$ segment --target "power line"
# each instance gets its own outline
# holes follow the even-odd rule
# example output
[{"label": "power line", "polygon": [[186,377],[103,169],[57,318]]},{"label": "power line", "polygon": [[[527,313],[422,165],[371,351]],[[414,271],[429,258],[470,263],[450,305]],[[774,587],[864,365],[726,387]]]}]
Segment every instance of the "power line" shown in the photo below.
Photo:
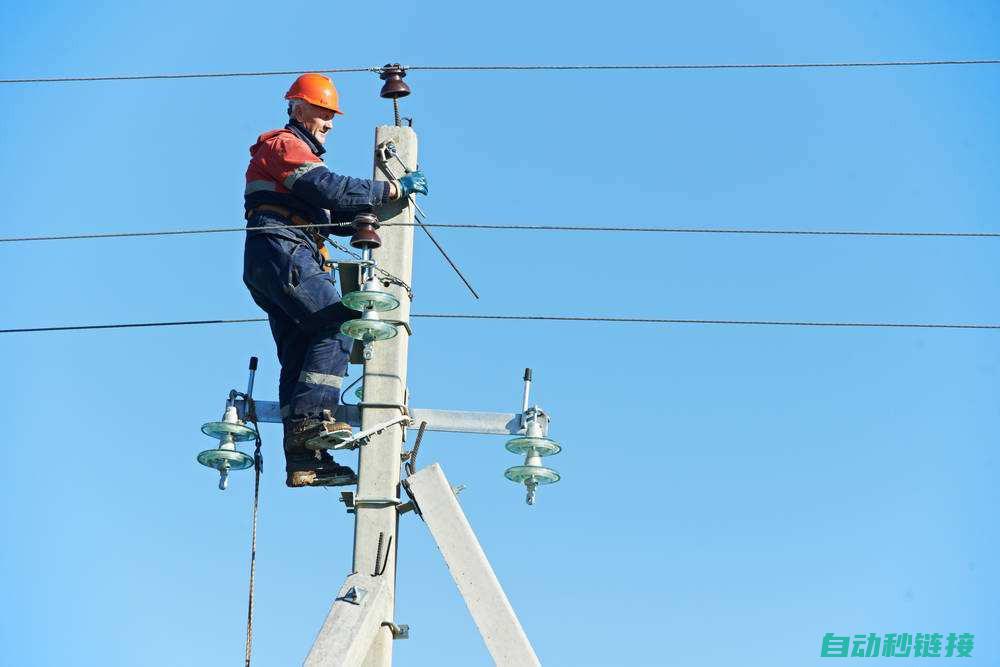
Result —
[{"label": "power line", "polygon": [[[776,63],[628,64],[557,65],[547,64],[517,65],[448,65],[406,66],[406,71],[446,72],[475,71],[622,71],[677,70],[785,69],[852,68],[873,68],[931,66],[986,65],[1000,64],[998,59],[954,59],[950,60],[868,61],[816,63]],[[45,77],[0,79],[0,84],[18,84],[117,81],[168,80],[185,79],[256,77],[295,75],[310,72],[333,73],[380,73],[383,67],[342,67],[317,69],[195,73]]]},{"label": "power line", "polygon": [[[915,329],[986,330],[1000,330],[1000,324],[925,323],[816,321],[762,320],[702,319],[620,317],[592,316],[503,315],[490,315],[435,313],[414,313],[410,318],[506,321],[534,321],[604,323],[718,325],[768,326],[828,328],[882,328]],[[56,326],[0,329],[0,334],[140,328],[166,327],[196,325],[211,325],[266,322],[268,318],[251,318],[195,320],[156,322]]]},{"label": "power line", "polygon": [[[841,236],[876,237],[944,237],[969,238],[1000,238],[1000,232],[934,231],[889,231],[794,229],[666,227],[618,227],[505,224],[424,223],[425,227],[456,229],[490,230],[598,232],[631,233],[716,234],[743,235]],[[232,227],[204,228],[149,231],[82,233],[77,234],[0,237],[0,243],[94,239],[173,236],[241,232],[248,230],[245,226]],[[302,228],[313,228],[344,227],[341,222],[298,226]],[[256,231],[284,229],[284,225],[254,227]],[[388,226],[418,226],[420,223],[388,223]]]},{"label": "power line", "polygon": [[872,61],[857,61],[821,63],[741,63],[729,64],[721,63],[699,64],[635,64],[613,65],[604,64],[592,65],[515,65],[415,66],[405,68],[409,71],[526,71],[553,70],[557,71],[576,70],[693,70],[748,69],[856,68],[867,67],[934,66],[1000,64],[1000,60],[992,59],[964,60]]},{"label": "power line", "polygon": [[1,329],[0,333],[23,333],[96,330],[138,328],[152,328],[197,325],[210,325],[266,322],[268,318],[243,318],[239,319],[219,319],[132,323],[56,326]]},{"label": "power line", "polygon": [[894,231],[780,229],[726,228],[666,227],[637,227],[633,226],[619,227],[548,225],[450,223],[436,223],[427,226],[456,229],[552,231],[651,233],[698,234],[788,235],[846,236],[899,237],[1000,237],[1000,232]]},{"label": "power line", "polygon": [[357,67],[353,68],[339,68],[308,70],[286,70],[198,73],[153,74],[143,75],[111,75],[23,78],[0,79],[0,84],[56,83],[75,82],[127,81],[186,79],[230,78],[251,77],[263,77],[285,75],[296,75],[308,72],[333,73],[345,73],[368,72],[377,73],[382,69],[377,67],[373,68]]},{"label": "power line", "polygon": [[449,319],[488,320],[546,321],[616,323],[681,324],[720,325],[794,326],[803,327],[877,328],[955,329],[1000,329],[1000,324],[907,323],[811,321],[763,320],[695,319],[582,316],[493,315],[454,314],[414,314],[410,317]]}]

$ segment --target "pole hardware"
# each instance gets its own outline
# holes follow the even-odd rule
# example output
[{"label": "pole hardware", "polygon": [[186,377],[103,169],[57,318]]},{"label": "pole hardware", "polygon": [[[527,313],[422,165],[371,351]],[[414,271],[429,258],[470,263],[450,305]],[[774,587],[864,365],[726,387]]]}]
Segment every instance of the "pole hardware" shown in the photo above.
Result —
[{"label": "pole hardware", "polygon": [[345,504],[347,513],[354,513],[354,492],[350,491],[344,491],[340,493],[340,502]]},{"label": "pole hardware", "polygon": [[371,310],[382,312],[392,311],[398,308],[400,304],[399,299],[390,293],[380,290],[381,284],[376,278],[371,277],[363,284],[361,289],[344,294],[342,298],[342,303],[349,308],[360,311]]},{"label": "pole hardware", "polygon": [[378,229],[380,225],[377,216],[369,212],[363,212],[356,215],[352,223],[355,228],[355,231],[350,240],[350,245],[355,248],[362,250],[362,261],[366,261],[371,259],[370,254],[366,256],[364,251],[373,249],[381,246],[381,239],[376,230]]},{"label": "pole hardware", "polygon": [[526,500],[528,505],[534,505],[537,487],[541,485],[556,483],[562,478],[557,471],[543,465],[541,461],[542,457],[558,454],[561,450],[561,445],[546,436],[544,425],[548,424],[548,415],[537,406],[529,408],[530,388],[532,380],[532,370],[526,367],[523,378],[524,382],[521,419],[526,434],[510,440],[505,445],[506,449],[512,453],[525,456],[524,464],[506,469],[505,475],[510,481],[525,485],[527,491]]},{"label": "pole hardware", "polygon": [[367,267],[374,267],[375,263],[373,260],[351,260],[337,259],[335,260],[324,260],[324,268],[329,268],[334,270],[338,269],[341,265],[347,266],[352,265],[359,267],[359,273],[364,271]]},{"label": "pole hardware", "polygon": [[409,639],[409,625],[405,624],[401,624],[397,625],[388,621],[381,624],[382,627],[387,627],[390,631],[394,640],[398,640]]},{"label": "pole hardware", "polygon": [[[197,461],[204,466],[217,470],[220,476],[219,490],[227,490],[230,470],[243,470],[254,466],[254,457],[237,449],[235,443],[256,440],[256,431],[241,420],[235,403],[240,393],[232,389],[227,400],[221,421],[204,423],[201,428],[202,434],[220,441],[218,447],[200,452],[197,457]],[[244,396],[245,404],[251,403],[258,358],[251,357],[247,390]]]},{"label": "pole hardware", "polygon": [[351,245],[362,250],[362,259],[360,263],[362,288],[345,294],[342,298],[343,304],[352,309],[361,311],[361,317],[344,322],[341,326],[340,332],[363,343],[363,356],[366,361],[373,359],[374,352],[372,344],[376,341],[391,339],[397,335],[396,327],[392,324],[381,320],[378,313],[394,310],[399,307],[399,300],[392,294],[381,290],[380,285],[374,274],[376,265],[372,258],[372,250],[381,246],[381,239],[375,230],[379,227],[378,217],[371,213],[359,213],[353,221],[356,230],[351,239]]},{"label": "pole hardware", "polygon": [[401,424],[404,429],[411,422],[411,418],[407,415],[401,415],[360,432],[348,439],[336,443],[330,444],[324,448],[336,450],[347,449],[356,449],[369,443],[371,438],[384,432],[388,429],[397,424]]},{"label": "pole hardware", "polygon": [[407,96],[411,93],[411,88],[402,80],[406,75],[406,69],[398,63],[394,64],[387,64],[381,68],[379,73],[381,79],[385,82],[380,92],[382,98],[392,99],[394,115],[394,124],[397,126],[402,126],[398,102],[399,98]]},{"label": "pole hardware", "polygon": [[357,507],[366,508],[374,508],[397,507],[401,505],[401,501],[399,498],[385,497],[381,497],[360,498],[356,497],[354,492],[349,491],[345,491],[340,494],[340,502],[345,504],[347,513],[354,513]]},{"label": "pole hardware", "polygon": [[407,96],[411,94],[411,88],[403,80],[407,73],[405,68],[398,63],[393,64],[387,64],[381,68],[380,77],[385,82],[380,92],[381,98],[396,99]]},{"label": "pole hardware", "polygon": [[368,593],[367,589],[357,586],[352,586],[339,600],[355,605],[360,605]]},{"label": "pole hardware", "polygon": [[355,497],[353,500],[353,508],[374,508],[378,509],[390,507],[398,507],[401,503],[400,498],[381,498],[377,497],[369,498],[359,498]]}]

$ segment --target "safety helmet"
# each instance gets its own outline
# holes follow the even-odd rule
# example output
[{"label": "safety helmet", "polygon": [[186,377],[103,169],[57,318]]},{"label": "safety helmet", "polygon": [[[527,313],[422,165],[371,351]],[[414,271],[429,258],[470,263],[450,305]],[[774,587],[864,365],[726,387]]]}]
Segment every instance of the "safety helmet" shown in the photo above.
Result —
[{"label": "safety helmet", "polygon": [[337,114],[343,114],[339,107],[339,97],[337,89],[329,78],[319,73],[306,73],[298,77],[285,95],[285,100],[300,99],[315,105],[332,111]]}]

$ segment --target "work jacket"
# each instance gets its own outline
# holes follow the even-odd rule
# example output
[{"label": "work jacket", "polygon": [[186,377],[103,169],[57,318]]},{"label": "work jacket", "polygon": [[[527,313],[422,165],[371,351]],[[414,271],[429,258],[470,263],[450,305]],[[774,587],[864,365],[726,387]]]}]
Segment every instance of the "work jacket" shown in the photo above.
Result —
[{"label": "work jacket", "polygon": [[[357,213],[370,211],[388,200],[389,188],[386,182],[348,177],[331,172],[322,161],[324,147],[297,122],[292,121],[282,129],[265,132],[250,149],[251,159],[246,173],[245,206],[247,212],[264,203],[286,207],[312,224],[351,221]],[[320,228],[323,234],[333,233],[342,236],[350,236],[354,231],[348,227]]]}]

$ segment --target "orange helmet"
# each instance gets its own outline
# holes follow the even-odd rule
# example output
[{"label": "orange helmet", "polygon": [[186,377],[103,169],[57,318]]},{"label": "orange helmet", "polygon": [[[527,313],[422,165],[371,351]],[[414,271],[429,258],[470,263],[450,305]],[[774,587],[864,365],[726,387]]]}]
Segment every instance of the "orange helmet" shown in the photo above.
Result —
[{"label": "orange helmet", "polygon": [[321,74],[315,73],[307,73],[298,77],[285,95],[285,100],[300,99],[315,105],[332,111],[337,114],[343,114],[339,107],[339,97],[337,89],[329,78]]}]

